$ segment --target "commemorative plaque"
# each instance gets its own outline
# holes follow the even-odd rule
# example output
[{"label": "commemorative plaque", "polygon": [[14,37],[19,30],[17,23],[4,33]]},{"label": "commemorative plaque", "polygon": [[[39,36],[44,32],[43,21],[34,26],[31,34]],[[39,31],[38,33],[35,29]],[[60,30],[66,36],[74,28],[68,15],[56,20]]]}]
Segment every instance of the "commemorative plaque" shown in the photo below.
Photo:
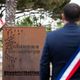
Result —
[{"label": "commemorative plaque", "polygon": [[39,80],[39,70],[40,60],[41,54],[43,47],[45,39],[46,33],[45,28],[41,27],[35,28],[37,27],[7,27],[3,28],[3,80]]}]

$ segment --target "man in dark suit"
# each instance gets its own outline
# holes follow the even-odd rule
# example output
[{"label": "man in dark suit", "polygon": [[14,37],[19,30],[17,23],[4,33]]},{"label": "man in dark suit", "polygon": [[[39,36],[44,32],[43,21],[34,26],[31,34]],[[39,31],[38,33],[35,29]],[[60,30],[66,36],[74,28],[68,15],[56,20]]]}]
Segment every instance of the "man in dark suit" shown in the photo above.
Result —
[{"label": "man in dark suit", "polygon": [[[56,79],[61,71],[64,67],[71,57],[76,51],[80,45],[80,26],[78,26],[76,22],[79,21],[80,15],[80,6],[78,6],[78,5],[74,3],[69,3],[71,4],[68,4],[64,7],[63,12],[63,17],[65,24],[63,28],[56,30],[47,34],[46,40],[45,43],[42,54],[40,64],[40,80],[49,80],[50,76],[50,63],[52,63],[52,75],[51,80],[56,80]],[[80,80],[80,71],[79,69],[76,73],[70,80]]]}]

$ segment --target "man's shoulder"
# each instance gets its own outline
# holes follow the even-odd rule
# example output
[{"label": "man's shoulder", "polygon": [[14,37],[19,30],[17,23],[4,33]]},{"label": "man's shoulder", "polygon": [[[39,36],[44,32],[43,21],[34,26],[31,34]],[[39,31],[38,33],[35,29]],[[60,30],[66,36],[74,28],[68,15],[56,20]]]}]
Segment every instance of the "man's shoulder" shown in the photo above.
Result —
[{"label": "man's shoulder", "polygon": [[62,32],[63,32],[63,28],[62,28],[49,32],[48,33],[49,36],[58,34]]},{"label": "man's shoulder", "polygon": [[47,40],[49,41],[53,40],[54,41],[55,40],[61,35],[62,29],[58,29],[47,33]]},{"label": "man's shoulder", "polygon": [[80,32],[80,24],[78,27],[78,28]]}]

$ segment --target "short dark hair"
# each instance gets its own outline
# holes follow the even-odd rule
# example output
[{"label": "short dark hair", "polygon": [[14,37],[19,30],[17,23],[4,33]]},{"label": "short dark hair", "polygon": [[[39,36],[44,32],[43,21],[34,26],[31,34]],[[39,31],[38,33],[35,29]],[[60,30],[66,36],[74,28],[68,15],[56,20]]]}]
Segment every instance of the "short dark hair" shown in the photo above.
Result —
[{"label": "short dark hair", "polygon": [[63,12],[65,17],[67,21],[71,21],[74,22],[79,20],[80,16],[80,6],[74,3],[70,3],[64,6],[66,7],[63,8]]}]

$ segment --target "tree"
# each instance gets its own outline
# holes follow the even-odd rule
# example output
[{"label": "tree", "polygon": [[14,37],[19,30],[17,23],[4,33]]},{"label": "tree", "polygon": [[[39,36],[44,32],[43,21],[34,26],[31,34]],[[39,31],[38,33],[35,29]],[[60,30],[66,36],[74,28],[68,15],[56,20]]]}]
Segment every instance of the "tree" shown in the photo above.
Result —
[{"label": "tree", "polygon": [[68,4],[70,0],[23,0],[25,1],[21,0],[18,0],[17,10],[18,9],[22,9],[24,11],[27,7],[27,9],[30,8],[34,9],[41,8],[45,8],[43,9],[47,11],[48,9],[49,12],[53,12],[54,15],[61,12],[63,7],[64,7],[67,2]]},{"label": "tree", "polygon": [[[21,12],[23,12],[27,9],[32,9],[43,8],[45,8],[43,9],[47,11],[48,9],[48,11],[53,13],[53,15],[55,15],[61,12],[63,7],[65,7],[63,6],[71,0],[16,0],[17,2],[17,10],[21,10]],[[5,4],[6,0],[0,0],[1,5],[2,4]]]},{"label": "tree", "polygon": [[15,19],[16,7],[16,0],[6,0],[6,16],[5,21],[6,19],[6,23],[9,27],[10,24],[10,26],[14,26],[15,24]]}]

